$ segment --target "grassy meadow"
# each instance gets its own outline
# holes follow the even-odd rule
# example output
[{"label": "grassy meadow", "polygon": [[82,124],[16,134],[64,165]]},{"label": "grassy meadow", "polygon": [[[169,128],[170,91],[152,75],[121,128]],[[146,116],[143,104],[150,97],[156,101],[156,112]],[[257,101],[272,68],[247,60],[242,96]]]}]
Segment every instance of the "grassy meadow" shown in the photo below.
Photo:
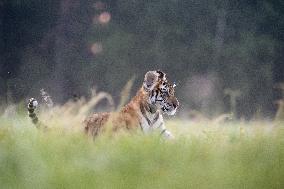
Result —
[{"label": "grassy meadow", "polygon": [[249,122],[215,122],[208,120],[191,121],[174,118],[167,121],[167,126],[176,136],[174,140],[167,141],[162,139],[157,135],[146,136],[139,133],[130,135],[121,133],[114,136],[104,135],[94,141],[84,136],[80,130],[73,128],[81,124],[81,117],[71,116],[77,114],[74,109],[65,107],[64,111],[59,107],[54,107],[51,118],[41,112],[41,116],[44,121],[49,123],[51,129],[47,131],[37,130],[31,123],[27,116],[20,113],[12,117],[0,117],[0,188],[122,188],[182,188],[227,188],[233,188],[237,189],[244,188],[284,188],[284,122],[253,121]]}]

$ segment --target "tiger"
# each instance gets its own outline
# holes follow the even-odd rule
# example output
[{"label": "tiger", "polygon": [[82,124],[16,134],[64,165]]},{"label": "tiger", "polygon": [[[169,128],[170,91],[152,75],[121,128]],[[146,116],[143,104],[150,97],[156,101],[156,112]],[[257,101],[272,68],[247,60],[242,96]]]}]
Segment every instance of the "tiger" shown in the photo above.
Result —
[{"label": "tiger", "polygon": [[[94,137],[107,130],[107,125],[111,124],[111,130],[114,132],[120,130],[141,130],[144,134],[158,132],[165,138],[170,139],[174,138],[173,134],[168,130],[166,129],[163,114],[171,115],[175,115],[176,111],[179,106],[179,102],[175,95],[175,89],[176,85],[167,80],[165,73],[159,70],[149,71],[145,74],[143,84],[128,104],[121,108],[121,110],[117,112],[107,112],[95,113],[87,117],[83,122],[83,129],[86,135]],[[37,127],[41,127],[42,124],[39,120],[35,111],[37,107],[38,103],[35,98],[31,98],[28,103],[28,114],[32,121]]]}]

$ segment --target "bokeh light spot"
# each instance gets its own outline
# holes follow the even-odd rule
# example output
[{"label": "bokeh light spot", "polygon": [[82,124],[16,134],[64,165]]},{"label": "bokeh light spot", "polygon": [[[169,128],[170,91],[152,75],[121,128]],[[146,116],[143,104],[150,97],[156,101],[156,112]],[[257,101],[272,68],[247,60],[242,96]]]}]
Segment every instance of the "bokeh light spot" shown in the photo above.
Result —
[{"label": "bokeh light spot", "polygon": [[94,43],[93,43],[91,47],[91,50],[92,54],[97,55],[101,53],[102,53],[103,49],[102,44],[98,42]]},{"label": "bokeh light spot", "polygon": [[98,21],[102,24],[107,24],[111,19],[111,14],[108,12],[104,12],[100,14],[98,18]]}]

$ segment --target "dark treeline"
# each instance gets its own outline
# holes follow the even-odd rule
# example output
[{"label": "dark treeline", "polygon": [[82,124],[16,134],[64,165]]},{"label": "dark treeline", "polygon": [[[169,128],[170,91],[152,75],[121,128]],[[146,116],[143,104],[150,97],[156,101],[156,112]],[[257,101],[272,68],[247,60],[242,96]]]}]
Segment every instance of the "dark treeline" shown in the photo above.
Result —
[{"label": "dark treeline", "polygon": [[[276,84],[284,80],[284,2],[280,0],[248,0],[244,1],[236,0],[227,1],[223,0],[158,0],[152,1],[130,0],[108,0],[104,1],[86,0],[0,0],[0,88],[1,104],[3,108],[9,103],[17,103],[31,96],[39,96],[39,90],[43,88],[48,91],[57,103],[62,103],[75,96],[88,96],[92,87],[111,93],[117,101],[122,88],[131,77],[136,77],[133,89],[133,94],[141,83],[144,73],[149,70],[160,69],[166,72],[170,79],[178,82],[177,95],[181,101],[183,113],[192,108],[211,116],[230,111],[236,111],[239,117],[249,118],[256,115],[263,116],[273,116],[276,107],[274,101],[280,97],[280,92],[275,89]],[[232,100],[235,95],[236,101]]]}]

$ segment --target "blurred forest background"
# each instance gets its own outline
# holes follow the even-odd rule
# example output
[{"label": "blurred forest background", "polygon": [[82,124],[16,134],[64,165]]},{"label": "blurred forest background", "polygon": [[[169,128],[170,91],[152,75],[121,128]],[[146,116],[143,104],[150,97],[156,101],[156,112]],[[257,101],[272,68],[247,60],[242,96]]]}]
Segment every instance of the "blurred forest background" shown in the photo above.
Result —
[{"label": "blurred forest background", "polygon": [[[134,76],[135,80],[132,90],[133,95],[142,82],[144,74],[149,70],[160,69],[167,73],[170,80],[175,81],[178,85],[176,93],[181,103],[180,115],[185,114],[190,110],[197,110],[208,116],[214,116],[225,112],[236,111],[238,117],[251,118],[255,116],[266,117],[272,117],[276,109],[275,100],[281,98],[281,92],[276,85],[284,80],[284,0],[155,0],[151,1],[127,0],[0,0],[0,101],[2,109],[11,103],[17,103],[30,97],[40,97],[40,89],[44,88],[52,97],[56,103],[63,103],[75,96],[89,96],[91,88],[111,93],[118,104],[123,86]],[[236,101],[232,100],[235,95]]]}]

